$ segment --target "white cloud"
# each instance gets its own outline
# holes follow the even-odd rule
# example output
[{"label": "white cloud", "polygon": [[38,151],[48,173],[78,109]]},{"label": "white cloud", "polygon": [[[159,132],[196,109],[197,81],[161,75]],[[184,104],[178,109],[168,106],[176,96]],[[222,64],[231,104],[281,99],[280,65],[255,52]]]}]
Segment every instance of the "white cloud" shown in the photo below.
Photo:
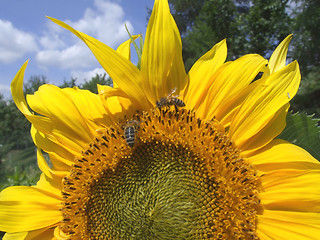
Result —
[{"label": "white cloud", "polygon": [[[36,58],[40,66],[44,67],[53,66],[57,66],[64,69],[78,70],[81,69],[88,69],[99,66],[88,48],[83,42],[75,37],[69,32],[59,27],[58,28],[50,23],[48,26],[48,30],[44,36],[40,40],[43,50],[38,53]],[[108,0],[94,0],[94,8],[88,8],[86,9],[82,18],[76,21],[65,20],[66,23],[78,30],[96,38],[111,47],[114,48],[124,41],[128,39],[128,35],[125,29],[125,23],[131,32],[133,32],[133,28],[130,22],[126,21],[124,18],[124,12],[122,8],[119,4],[113,3]]]},{"label": "white cloud", "polygon": [[5,63],[9,63],[13,62],[18,59],[22,58],[26,53],[36,51],[38,47],[37,46],[34,36],[26,32],[20,30],[14,27],[10,21],[2,20],[0,18],[0,62]]},{"label": "white cloud", "polygon": [[0,85],[0,94],[2,94],[5,98],[6,99],[12,98],[11,97],[11,93],[10,86],[4,85]]},{"label": "white cloud", "polygon": [[[105,70],[102,68],[95,68],[94,70],[88,71],[73,71],[71,74],[72,78],[76,78],[77,80],[77,84],[81,84],[85,82],[86,80],[88,81],[93,77],[95,77],[98,73],[98,75],[102,75],[106,74]],[[108,75],[109,74],[105,75],[108,76]]]},{"label": "white cloud", "polygon": [[84,44],[78,43],[66,48],[61,50],[51,49],[43,50],[37,53],[36,59],[43,67],[50,66],[54,66],[63,69],[70,69],[87,68],[94,67],[97,62],[93,55],[87,47]]},{"label": "white cloud", "polygon": [[47,28],[43,36],[41,37],[40,38],[40,43],[44,49],[55,49],[62,48],[66,47],[66,44],[64,40],[60,38],[63,36],[63,33],[66,33],[65,29],[56,24],[51,21],[47,21],[46,23]]},{"label": "white cloud", "polygon": [[124,20],[124,12],[121,6],[115,3],[109,1],[103,0],[95,0],[94,3],[96,10],[89,8],[85,11],[83,18],[75,22],[68,21],[67,23],[72,25],[76,29],[80,31],[90,35],[94,35],[96,38],[105,43],[109,46],[114,47],[122,41],[128,38],[128,34],[125,29],[125,24],[132,33],[133,29],[132,24],[129,22]]}]

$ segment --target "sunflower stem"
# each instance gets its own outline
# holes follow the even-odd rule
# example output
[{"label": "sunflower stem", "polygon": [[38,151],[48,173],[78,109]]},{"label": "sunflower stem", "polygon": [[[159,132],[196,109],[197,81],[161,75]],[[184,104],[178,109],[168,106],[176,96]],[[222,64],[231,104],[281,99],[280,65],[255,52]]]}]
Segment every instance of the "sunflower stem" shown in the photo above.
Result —
[{"label": "sunflower stem", "polygon": [[129,31],[126,25],[125,26],[126,30],[133,44],[137,54],[138,58],[137,68],[140,69],[141,65],[141,61],[142,51],[143,41],[141,37],[140,38],[140,48],[139,48]]}]

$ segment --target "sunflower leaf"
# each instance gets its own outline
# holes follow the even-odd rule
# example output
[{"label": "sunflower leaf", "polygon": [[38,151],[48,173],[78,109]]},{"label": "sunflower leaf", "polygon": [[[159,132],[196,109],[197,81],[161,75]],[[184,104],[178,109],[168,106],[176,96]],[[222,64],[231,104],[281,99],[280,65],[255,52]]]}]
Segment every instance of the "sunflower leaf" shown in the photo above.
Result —
[{"label": "sunflower leaf", "polygon": [[287,123],[286,127],[283,131],[277,138],[283,139],[301,147],[308,151],[314,157],[320,161],[320,127],[318,126],[318,122],[320,119],[314,118],[313,119],[313,115],[309,115],[302,113],[295,113],[289,112],[286,119]]}]

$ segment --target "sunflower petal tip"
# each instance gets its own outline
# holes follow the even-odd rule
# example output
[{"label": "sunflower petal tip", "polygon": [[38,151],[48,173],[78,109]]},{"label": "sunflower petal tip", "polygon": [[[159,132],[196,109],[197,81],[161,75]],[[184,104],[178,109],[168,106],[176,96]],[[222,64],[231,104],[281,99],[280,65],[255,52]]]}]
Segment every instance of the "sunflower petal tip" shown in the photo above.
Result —
[{"label": "sunflower petal tip", "polygon": [[288,44],[289,44],[293,37],[293,34],[292,33],[288,35],[283,41],[284,42],[288,42]]}]

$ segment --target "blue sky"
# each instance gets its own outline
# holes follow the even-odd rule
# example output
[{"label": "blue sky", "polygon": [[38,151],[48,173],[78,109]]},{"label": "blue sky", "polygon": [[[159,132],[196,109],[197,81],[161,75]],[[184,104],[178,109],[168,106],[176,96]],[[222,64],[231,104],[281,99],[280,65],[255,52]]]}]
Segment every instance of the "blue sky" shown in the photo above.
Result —
[{"label": "blue sky", "polygon": [[35,0],[16,0],[4,1],[0,1],[0,92],[8,98],[10,94],[9,86],[16,73],[25,61],[29,58],[29,62],[25,76],[25,82],[33,75],[45,75],[50,83],[58,85],[65,80],[69,81],[72,77],[76,77],[78,84],[96,74],[104,72],[84,43],[83,43],[66,30],[56,25],[44,16],[53,17],[66,22],[76,29],[81,31],[100,40],[115,49],[119,44],[128,39],[124,25],[126,24],[132,34],[145,34],[147,22],[147,7],[152,8],[153,4],[153,0]]}]

